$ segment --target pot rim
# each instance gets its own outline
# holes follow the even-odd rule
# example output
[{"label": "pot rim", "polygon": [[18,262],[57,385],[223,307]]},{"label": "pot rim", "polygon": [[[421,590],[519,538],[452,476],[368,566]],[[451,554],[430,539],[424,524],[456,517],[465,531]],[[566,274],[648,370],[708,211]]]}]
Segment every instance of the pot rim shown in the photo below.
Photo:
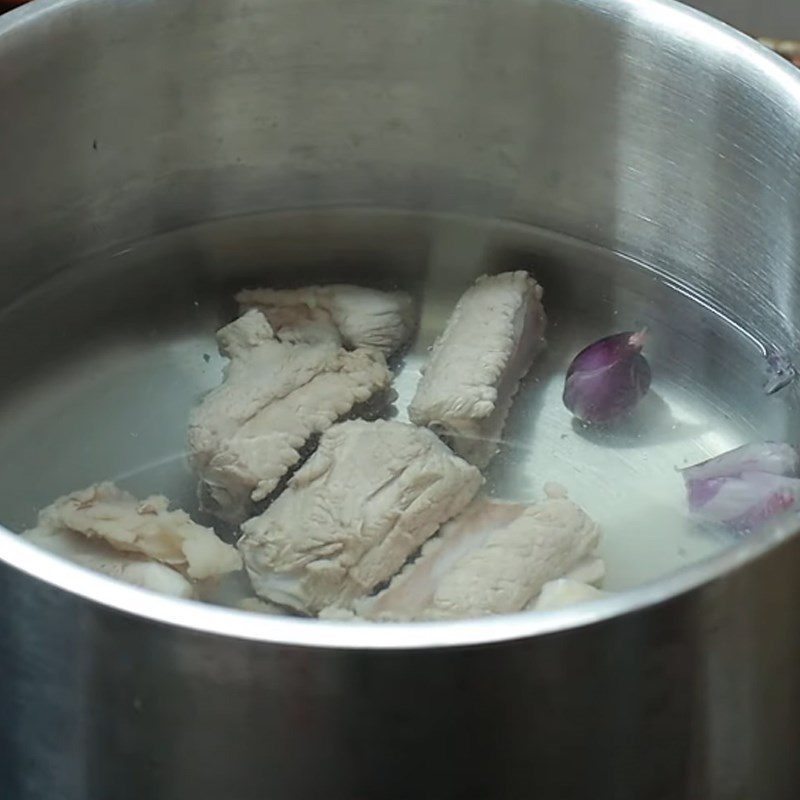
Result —
[{"label": "pot rim", "polygon": [[[0,526],[0,561],[50,587],[119,612],[198,633],[273,644],[345,649],[398,650],[468,646],[497,643],[581,628],[658,605],[727,576],[785,544],[800,531],[777,524],[722,551],[664,577],[593,602],[551,611],[529,612],[457,621],[408,623],[333,622],[278,617],[162,596],[121,582],[79,566],[47,552]],[[797,102],[800,114],[800,75],[795,67],[744,34],[700,12],[670,0],[560,0],[565,4],[589,8],[596,13],[620,13],[649,22],[655,29],[670,30],[677,36],[703,41],[704,46],[740,59]],[[74,6],[103,5],[105,0],[36,0],[0,16],[0,46],[4,36]]]}]

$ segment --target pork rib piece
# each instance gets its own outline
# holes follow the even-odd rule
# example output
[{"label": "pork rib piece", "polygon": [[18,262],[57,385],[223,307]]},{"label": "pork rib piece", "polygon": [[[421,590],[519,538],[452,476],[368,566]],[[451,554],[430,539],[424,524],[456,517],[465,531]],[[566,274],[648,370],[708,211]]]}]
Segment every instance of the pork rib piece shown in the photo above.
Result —
[{"label": "pork rib piece", "polygon": [[281,340],[293,343],[314,343],[329,342],[351,349],[363,347],[376,347],[388,356],[400,348],[410,337],[414,321],[412,298],[404,292],[386,292],[364,287],[349,285],[330,285],[281,290],[267,289],[243,290],[235,296],[243,310],[255,308],[262,311]]},{"label": "pork rib piece", "polygon": [[546,316],[541,302],[542,289],[527,272],[517,271],[482,277],[461,297],[442,334],[436,341],[409,409],[410,419],[416,424],[432,428],[445,438],[458,454],[479,467],[485,467],[493,456],[519,382],[545,345]]},{"label": "pork rib piece", "polygon": [[79,534],[67,529],[49,529],[40,526],[24,533],[23,537],[40,547],[86,568],[152,591],[180,598],[193,599],[197,596],[192,583],[180,573],[171,567],[136,556],[116,551],[100,542],[88,540]]},{"label": "pork rib piece", "polygon": [[356,602],[353,607],[359,616],[376,620],[417,620],[473,617],[524,610],[548,582],[563,576],[593,553],[599,541],[599,528],[580,508],[563,496],[555,496],[533,505],[484,499],[475,500],[463,513],[443,526],[438,536],[424,546],[418,558],[409,565],[379,594]]},{"label": "pork rib piece", "polygon": [[349,352],[332,343],[292,345],[278,340],[264,315],[253,309],[218,332],[221,352],[231,358],[223,385],[211,391],[191,415],[188,436],[190,462],[201,477],[201,494],[211,511],[223,519],[238,523],[249,515],[253,503],[268,498],[291,468],[301,460],[301,452],[313,437],[329,428],[333,423],[367,401],[388,400],[392,376],[381,353],[371,348]]},{"label": "pork rib piece", "polygon": [[322,435],[317,451],[289,482],[288,487],[263,514],[244,523],[239,548],[257,596],[313,615],[328,605],[346,606],[394,575],[411,554],[445,522],[468,505],[483,481],[478,470],[453,454],[432,432],[408,424],[386,421],[369,422],[358,420],[335,425]]},{"label": "pork rib piece", "polygon": [[158,495],[141,501],[110,483],[104,482],[62,497],[40,512],[37,527],[22,534],[24,538],[44,548],[89,568],[145,588],[181,597],[196,596],[194,581],[205,581],[241,568],[241,559],[235,548],[221,541],[212,530],[194,523],[183,510],[168,511],[168,499]]}]

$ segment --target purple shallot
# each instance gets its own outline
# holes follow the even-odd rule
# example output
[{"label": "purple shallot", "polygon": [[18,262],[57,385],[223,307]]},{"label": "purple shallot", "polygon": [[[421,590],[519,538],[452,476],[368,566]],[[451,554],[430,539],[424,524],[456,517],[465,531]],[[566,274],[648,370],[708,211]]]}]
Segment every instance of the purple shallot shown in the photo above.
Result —
[{"label": "purple shallot", "polygon": [[608,423],[631,411],[647,392],[651,382],[651,372],[649,364],[641,352],[645,341],[645,331],[619,333],[603,338],[585,348],[574,358],[567,371],[563,394],[563,402],[576,418],[588,424]]}]

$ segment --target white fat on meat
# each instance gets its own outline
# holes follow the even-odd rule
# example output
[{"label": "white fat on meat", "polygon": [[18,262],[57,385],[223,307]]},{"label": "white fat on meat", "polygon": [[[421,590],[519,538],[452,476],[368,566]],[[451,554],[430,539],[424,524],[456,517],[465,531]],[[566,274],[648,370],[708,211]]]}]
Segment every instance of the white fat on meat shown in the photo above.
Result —
[{"label": "white fat on meat", "polygon": [[606,571],[604,559],[592,553],[591,555],[579,562],[566,573],[564,578],[585,584],[595,586],[599,586],[605,577]]},{"label": "white fat on meat", "polygon": [[521,380],[545,345],[546,316],[542,304],[542,289],[527,272],[517,271],[481,277],[460,299],[443,332],[434,343],[431,354],[422,371],[422,377],[409,408],[409,417],[416,424],[429,427],[443,436],[458,454],[479,467],[485,467],[495,454],[512,401]]},{"label": "white fat on meat", "polygon": [[168,510],[168,500],[159,495],[140,500],[111,483],[105,482],[62,497],[40,512],[37,527],[21,534],[29,541],[83,566],[135,585],[178,597],[194,597],[201,582],[216,578],[241,568],[241,559],[235,548],[221,541],[211,529],[198,525],[182,510]]},{"label": "white fat on meat", "polygon": [[599,528],[579,507],[563,496],[554,496],[535,504],[514,503],[483,498],[475,501],[463,513],[443,526],[438,535],[423,547],[418,558],[410,564],[379,594],[356,602],[355,613],[367,619],[393,621],[466,618],[524,610],[549,582],[564,576],[577,566],[591,563],[600,537]]},{"label": "white fat on meat", "polygon": [[588,583],[566,577],[546,583],[538,596],[529,607],[533,610],[553,610],[605,597],[609,594]]},{"label": "white fat on meat", "polygon": [[168,566],[136,556],[119,552],[100,542],[88,540],[79,534],[65,529],[49,530],[40,526],[23,534],[24,538],[41,548],[81,566],[127,583],[159,593],[185,599],[196,599],[196,592],[192,583],[179,572]]},{"label": "white fat on meat", "polygon": [[279,339],[286,342],[315,344],[327,342],[353,349],[364,347],[375,347],[389,356],[405,344],[411,336],[414,320],[413,301],[406,292],[389,292],[353,285],[329,285],[279,290],[265,288],[240,291],[236,297],[243,311],[256,308],[264,313]]},{"label": "white fat on meat", "polygon": [[263,514],[244,523],[238,545],[256,594],[265,599],[313,615],[328,605],[347,606],[356,598],[367,594],[394,575],[412,554],[449,519],[465,508],[483,483],[479,470],[453,454],[431,431],[395,421],[358,421],[339,423],[322,435],[317,451],[291,479],[287,488]]},{"label": "white fat on meat", "polygon": [[388,400],[392,376],[381,353],[373,349],[345,350],[335,344],[291,344],[279,341],[261,311],[251,310],[218,332],[221,353],[231,358],[223,384],[210,392],[190,416],[188,440],[191,463],[201,478],[201,496],[209,511],[226,520],[239,523],[252,512],[252,504],[268,497],[292,468],[299,464],[303,452],[313,437],[369,401]]}]

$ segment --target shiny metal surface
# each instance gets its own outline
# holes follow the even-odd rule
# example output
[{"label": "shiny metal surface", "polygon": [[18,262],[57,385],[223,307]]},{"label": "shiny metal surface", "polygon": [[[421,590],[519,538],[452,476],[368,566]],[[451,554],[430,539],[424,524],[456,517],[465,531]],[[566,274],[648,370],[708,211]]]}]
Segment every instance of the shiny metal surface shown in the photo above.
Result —
[{"label": "shiny metal surface", "polygon": [[[166,367],[141,393],[157,401],[171,362],[203,351],[195,329],[223,313],[204,293],[262,269],[269,252],[271,275],[301,267],[331,273],[331,263],[352,257],[392,280],[449,283],[483,264],[486,236],[448,238],[432,214],[524,224],[636,259],[704,297],[753,338],[730,359],[720,356],[721,329],[694,327],[674,359],[738,393],[732,431],[793,435],[791,388],[764,411],[756,380],[744,380],[762,348],[793,351],[798,335],[796,267],[800,248],[800,83],[789,67],[738,35],[673,4],[644,0],[501,2],[322,0],[118,3],[95,0],[51,0],[15,12],[0,20],[0,298],[6,397],[30,398],[26,409],[3,406],[3,519],[17,528],[59,481],[76,480],[113,462],[114,436],[91,439],[56,474],[30,475],[29,447],[8,419],[51,430],[52,398],[35,408],[34,379],[59,364],[75,382],[80,347],[96,353],[99,332],[118,331],[120,350],[85,362],[87,371],[128,359],[125,337],[153,319],[153,347]],[[795,797],[799,790],[800,539],[769,532],[654,584],[590,606],[552,614],[432,626],[367,627],[276,620],[153,597],[53,560],[0,531],[0,589],[6,611],[0,620],[0,796],[14,798],[355,797],[764,798]],[[422,222],[344,241],[330,216],[305,216],[294,238],[238,223],[216,235],[200,224],[242,215],[334,207],[385,208],[422,215]],[[125,263],[125,251],[174,231],[179,239],[146,265]],[[605,276],[604,256],[585,251],[583,267]],[[504,257],[547,253],[546,236]],[[559,285],[559,248],[541,265]],[[195,292],[200,316],[171,300]],[[178,408],[154,403],[154,414],[178,419]]]}]

